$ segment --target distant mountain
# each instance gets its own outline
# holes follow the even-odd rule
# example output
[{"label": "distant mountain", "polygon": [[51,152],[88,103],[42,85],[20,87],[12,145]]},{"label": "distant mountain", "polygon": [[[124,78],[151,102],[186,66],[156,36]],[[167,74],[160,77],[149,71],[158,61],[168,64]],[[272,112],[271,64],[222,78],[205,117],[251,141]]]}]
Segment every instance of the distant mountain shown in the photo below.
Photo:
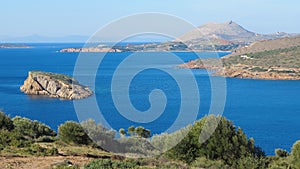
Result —
[{"label": "distant mountain", "polygon": [[260,34],[252,32],[244,28],[238,24],[232,21],[228,21],[230,22],[220,23],[208,23],[195,29],[188,32],[177,38],[177,42],[179,40],[186,42],[188,42],[192,44],[199,43],[210,41],[214,44],[228,44],[232,43],[237,44],[249,44],[256,41],[274,39],[286,37],[290,37],[297,36],[294,34],[290,34],[282,32],[278,32],[273,34]]},{"label": "distant mountain", "polygon": [[[234,51],[239,48],[247,46],[254,42],[265,40],[271,40],[281,38],[285,38],[300,36],[300,34],[290,34],[282,32],[278,32],[273,34],[260,34],[249,31],[233,21],[222,23],[209,23],[199,27],[184,34],[176,39],[175,40],[161,43],[135,44],[131,44],[124,46],[115,46],[108,50],[110,51],[130,52],[141,51],[151,52],[166,51],[230,51]],[[107,46],[95,46],[91,48],[83,50],[79,49],[64,49],[60,51],[67,52],[90,51],[96,52],[99,51],[107,50]]]}]

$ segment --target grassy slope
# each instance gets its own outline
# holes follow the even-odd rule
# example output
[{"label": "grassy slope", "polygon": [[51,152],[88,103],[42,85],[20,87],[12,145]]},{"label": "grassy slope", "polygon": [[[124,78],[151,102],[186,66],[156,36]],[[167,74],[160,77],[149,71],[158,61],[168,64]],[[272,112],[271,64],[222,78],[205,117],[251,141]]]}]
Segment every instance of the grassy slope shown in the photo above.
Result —
[{"label": "grassy slope", "polygon": [[239,55],[235,56],[231,56],[227,58],[223,59],[225,65],[230,65],[241,64],[253,66],[257,66],[267,68],[271,67],[292,68],[300,68],[300,46],[296,46],[298,47],[293,47],[289,48],[266,51],[254,53],[244,54],[249,58],[244,58]]}]

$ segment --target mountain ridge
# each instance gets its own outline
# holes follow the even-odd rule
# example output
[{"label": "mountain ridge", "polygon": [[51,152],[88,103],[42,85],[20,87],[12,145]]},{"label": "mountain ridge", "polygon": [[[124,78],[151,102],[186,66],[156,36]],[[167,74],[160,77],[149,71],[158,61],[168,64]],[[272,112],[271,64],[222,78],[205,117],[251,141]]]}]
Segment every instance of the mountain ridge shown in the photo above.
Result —
[{"label": "mountain ridge", "polygon": [[228,43],[249,44],[256,41],[275,39],[280,38],[287,37],[291,37],[299,35],[300,34],[291,34],[283,32],[278,32],[271,34],[261,34],[250,31],[233,21],[226,21],[228,22],[220,23],[210,22],[201,26],[182,35],[175,40],[175,41],[179,41],[180,40],[185,42],[194,43],[200,42],[203,41],[215,41],[217,40],[228,41]]}]

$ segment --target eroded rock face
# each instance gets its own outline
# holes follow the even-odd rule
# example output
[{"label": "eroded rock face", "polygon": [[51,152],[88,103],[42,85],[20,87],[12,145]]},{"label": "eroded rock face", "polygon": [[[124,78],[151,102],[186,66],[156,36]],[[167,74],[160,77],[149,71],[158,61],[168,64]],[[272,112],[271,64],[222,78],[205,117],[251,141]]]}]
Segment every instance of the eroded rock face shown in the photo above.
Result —
[{"label": "eroded rock face", "polygon": [[28,76],[24,83],[25,84],[20,87],[20,90],[26,94],[31,95],[44,95],[55,98],[68,99],[68,100],[81,99],[91,96],[93,93],[88,87],[80,85],[77,80],[74,79],[70,77],[64,75],[44,72],[34,71],[28,73]]}]

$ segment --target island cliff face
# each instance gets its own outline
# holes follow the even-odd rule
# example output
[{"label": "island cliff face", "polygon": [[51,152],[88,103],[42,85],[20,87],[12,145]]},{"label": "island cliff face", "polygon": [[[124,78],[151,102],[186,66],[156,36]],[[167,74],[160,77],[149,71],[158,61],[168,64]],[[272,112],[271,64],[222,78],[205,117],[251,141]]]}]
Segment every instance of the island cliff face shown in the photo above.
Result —
[{"label": "island cliff face", "polygon": [[28,73],[28,76],[24,83],[25,84],[20,87],[20,90],[26,94],[31,95],[45,95],[50,97],[71,100],[78,99],[82,99],[91,96],[93,93],[88,87],[80,85],[77,80],[65,75],[36,71],[32,71]]}]

